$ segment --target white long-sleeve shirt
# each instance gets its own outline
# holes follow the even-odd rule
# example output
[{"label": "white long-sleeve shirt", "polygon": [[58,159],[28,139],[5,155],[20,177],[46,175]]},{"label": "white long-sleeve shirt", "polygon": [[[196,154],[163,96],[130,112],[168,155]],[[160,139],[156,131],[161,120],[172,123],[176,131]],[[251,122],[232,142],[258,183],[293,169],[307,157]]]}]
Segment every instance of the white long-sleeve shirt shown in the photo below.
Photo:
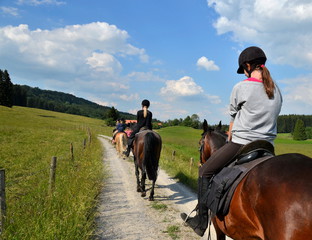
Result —
[{"label": "white long-sleeve shirt", "polygon": [[266,93],[262,81],[254,78],[249,78],[236,84],[232,91],[230,99],[230,110],[231,122],[233,122],[232,133],[232,141],[239,144],[246,144],[252,141],[261,139],[266,140],[273,144],[273,142],[277,134],[277,118],[280,112],[282,104],[282,96],[276,84],[275,85],[274,97],[270,100]]}]

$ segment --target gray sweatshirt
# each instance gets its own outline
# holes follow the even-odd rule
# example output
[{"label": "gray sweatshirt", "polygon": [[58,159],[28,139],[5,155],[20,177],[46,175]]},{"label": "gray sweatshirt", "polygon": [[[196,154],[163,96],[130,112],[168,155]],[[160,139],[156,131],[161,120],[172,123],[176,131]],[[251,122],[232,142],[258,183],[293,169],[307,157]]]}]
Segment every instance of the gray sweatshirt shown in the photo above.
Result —
[{"label": "gray sweatshirt", "polygon": [[282,104],[282,96],[276,84],[275,87],[274,97],[270,100],[266,93],[262,82],[254,78],[249,78],[244,81],[237,83],[232,90],[230,101],[230,110],[231,122],[233,122],[232,133],[232,141],[239,144],[246,144],[252,141],[261,139],[266,140],[273,144],[273,142],[277,134],[277,118],[280,112]]}]

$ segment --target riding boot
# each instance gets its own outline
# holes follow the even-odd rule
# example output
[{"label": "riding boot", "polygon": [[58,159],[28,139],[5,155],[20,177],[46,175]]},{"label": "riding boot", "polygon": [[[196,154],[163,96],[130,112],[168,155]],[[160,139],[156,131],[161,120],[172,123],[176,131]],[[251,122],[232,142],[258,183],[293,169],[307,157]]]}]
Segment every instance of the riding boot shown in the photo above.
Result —
[{"label": "riding boot", "polygon": [[207,228],[208,224],[208,207],[206,206],[205,199],[203,199],[205,194],[208,190],[209,183],[209,179],[205,177],[199,177],[198,180],[198,203],[196,207],[196,216],[192,217],[187,217],[189,216],[185,213],[181,213],[181,217],[185,222],[188,226],[190,226],[199,236],[203,236]]}]

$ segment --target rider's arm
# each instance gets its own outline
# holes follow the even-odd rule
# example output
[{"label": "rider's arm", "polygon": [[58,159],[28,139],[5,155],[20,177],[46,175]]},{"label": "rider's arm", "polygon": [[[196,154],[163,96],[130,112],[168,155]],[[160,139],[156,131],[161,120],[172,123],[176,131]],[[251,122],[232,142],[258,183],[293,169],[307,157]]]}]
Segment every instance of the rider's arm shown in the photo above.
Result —
[{"label": "rider's arm", "polygon": [[231,120],[229,127],[228,137],[228,141],[231,141],[232,137],[232,131],[233,123]]}]

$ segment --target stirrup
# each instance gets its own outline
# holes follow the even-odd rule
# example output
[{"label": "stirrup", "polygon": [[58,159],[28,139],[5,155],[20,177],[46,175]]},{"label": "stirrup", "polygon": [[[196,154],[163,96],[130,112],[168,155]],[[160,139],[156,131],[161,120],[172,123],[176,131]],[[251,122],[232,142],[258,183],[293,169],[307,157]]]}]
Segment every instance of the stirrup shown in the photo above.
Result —
[{"label": "stirrup", "polygon": [[186,223],[190,216],[194,211],[197,211],[197,206],[188,214],[187,215],[187,216],[184,221],[183,223],[186,224]]}]

